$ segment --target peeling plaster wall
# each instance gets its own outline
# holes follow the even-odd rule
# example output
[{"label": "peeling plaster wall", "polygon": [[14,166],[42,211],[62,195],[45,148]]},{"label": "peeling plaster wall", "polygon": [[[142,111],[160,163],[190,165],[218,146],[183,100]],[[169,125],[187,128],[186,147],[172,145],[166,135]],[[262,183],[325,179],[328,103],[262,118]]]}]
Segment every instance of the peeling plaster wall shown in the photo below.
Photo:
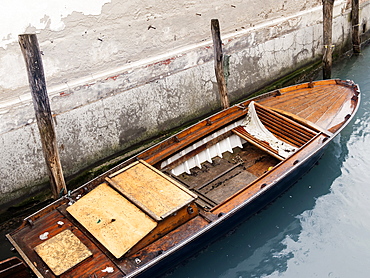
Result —
[{"label": "peeling plaster wall", "polygon": [[[0,205],[30,194],[39,188],[38,184],[47,181],[42,152],[23,60],[16,38],[17,33],[34,30],[38,35],[55,123],[63,168],[66,175],[70,175],[79,170],[143,140],[219,108],[217,85],[214,75],[210,23],[211,18],[219,18],[225,54],[230,56],[228,87],[232,101],[241,98],[282,76],[304,65],[320,59],[322,52],[322,13],[321,0],[265,0],[263,8],[259,1],[192,1],[176,2],[144,0],[139,3],[131,1],[107,0],[95,1],[95,7],[85,7],[90,1],[76,1],[85,5],[73,6],[74,1],[64,1],[65,7],[43,7],[41,12],[25,19],[24,24],[8,31],[3,24],[10,26],[11,19],[0,25],[0,84],[0,154],[1,158],[0,175]],[[347,43],[351,31],[347,0],[335,1],[333,40],[338,50]],[[367,24],[370,12],[369,1],[362,4],[361,20]]]},{"label": "peeling plaster wall", "polygon": [[43,58],[49,91],[57,90],[61,87],[67,88],[76,83],[80,84],[105,74],[109,75],[132,63],[144,63],[168,52],[205,41],[210,39],[210,20],[218,17],[224,34],[250,27],[259,23],[309,9],[319,4],[322,0],[265,0],[264,5],[260,5],[260,1],[252,0],[236,0],[232,3],[223,0],[211,1],[155,1],[151,0],[137,1],[102,0],[93,2],[85,0],[46,1],[41,7],[38,0],[5,0],[6,7],[1,9],[0,40],[0,97],[6,98],[10,91],[22,99],[28,94],[28,87],[23,60],[16,40],[19,33],[28,32],[37,32]]}]

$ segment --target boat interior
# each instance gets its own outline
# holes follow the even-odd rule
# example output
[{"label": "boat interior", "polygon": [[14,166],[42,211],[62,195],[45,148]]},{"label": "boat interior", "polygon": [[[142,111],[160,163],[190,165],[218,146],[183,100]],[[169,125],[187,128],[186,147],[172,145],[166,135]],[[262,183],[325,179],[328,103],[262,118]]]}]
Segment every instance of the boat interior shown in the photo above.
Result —
[{"label": "boat interior", "polygon": [[[179,158],[168,165],[164,167],[164,171],[198,196],[197,204],[205,210],[209,211],[220,204],[239,191],[244,190],[260,177],[270,171],[277,165],[286,158],[279,154],[277,150],[271,147],[269,143],[258,139],[252,135],[241,125],[234,125],[226,139],[222,135],[212,139],[212,143],[204,143],[197,147],[190,147],[189,155],[183,155]],[[256,112],[262,124],[276,137],[280,140],[298,149],[307,143],[320,133],[318,130],[311,128],[296,121],[290,119],[270,109],[255,103]],[[212,147],[218,148],[221,154],[213,157],[199,164],[201,154],[197,149],[203,149],[203,144],[207,144],[207,152]],[[194,167],[180,174],[176,175],[170,171],[181,162],[188,165],[192,159],[198,161],[198,167]],[[235,148],[230,141],[235,140],[230,136],[237,136],[240,141]],[[228,147],[221,146],[228,143]],[[183,162],[184,156],[188,159]]]}]

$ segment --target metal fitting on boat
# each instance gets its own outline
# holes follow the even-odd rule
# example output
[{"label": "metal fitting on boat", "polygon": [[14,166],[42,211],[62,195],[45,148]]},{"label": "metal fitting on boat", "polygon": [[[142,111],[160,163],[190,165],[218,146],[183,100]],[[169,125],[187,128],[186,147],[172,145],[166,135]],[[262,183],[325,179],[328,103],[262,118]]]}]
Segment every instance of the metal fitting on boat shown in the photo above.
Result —
[{"label": "metal fitting on boat", "polygon": [[187,210],[189,214],[193,214],[194,212],[194,210],[190,205],[187,209]]}]

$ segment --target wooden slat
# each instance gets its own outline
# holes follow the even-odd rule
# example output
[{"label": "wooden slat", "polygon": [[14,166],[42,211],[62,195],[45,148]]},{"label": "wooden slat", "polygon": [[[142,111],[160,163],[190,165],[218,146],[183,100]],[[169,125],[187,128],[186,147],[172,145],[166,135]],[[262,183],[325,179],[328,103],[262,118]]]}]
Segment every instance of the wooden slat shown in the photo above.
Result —
[{"label": "wooden slat", "polygon": [[307,134],[308,134],[312,135],[309,137],[316,135],[316,132],[315,132],[311,129],[300,124],[282,115],[281,115],[274,111],[258,103],[255,103],[256,108],[257,106],[257,110],[259,109],[264,111],[270,115],[282,120],[287,123],[293,126],[297,129]]},{"label": "wooden slat", "polygon": [[277,138],[290,144],[297,147],[301,147],[303,145],[308,141],[315,136],[316,132],[284,116],[279,114],[276,112],[264,107],[257,103],[255,105],[257,114],[261,121],[269,131],[273,133]]},{"label": "wooden slat", "polygon": [[284,158],[280,156],[276,150],[272,148],[271,148],[269,144],[263,141],[257,139],[248,133],[243,127],[240,126],[235,128],[232,131],[236,134],[250,143],[263,150],[267,152],[274,157],[280,160],[284,160]]},{"label": "wooden slat", "polygon": [[299,134],[296,129],[289,127],[282,122],[274,119],[270,119],[268,118],[264,115],[259,115],[259,117],[263,125],[278,138],[288,143],[297,147],[301,146],[311,138],[309,137],[304,137]]},{"label": "wooden slat", "polygon": [[[292,120],[276,112],[257,103],[255,103],[255,106],[258,117],[268,130],[274,134],[277,138],[297,147],[301,147],[315,136],[316,132],[303,125]],[[284,160],[284,158],[280,156],[276,150],[274,149],[266,142],[259,140],[250,134],[242,127],[238,127],[233,129],[236,134],[249,142],[254,145],[262,149],[280,160]]]},{"label": "wooden slat", "polygon": [[266,108],[262,109],[261,108],[257,109],[257,115],[265,116],[266,119],[270,119],[276,122],[284,122],[284,125],[285,129],[289,130],[293,130],[297,132],[303,137],[307,139],[312,138],[316,133],[316,132],[294,121],[287,118],[286,117]]},{"label": "wooden slat", "polygon": [[299,116],[283,110],[275,108],[268,107],[268,108],[293,120],[309,128],[317,133],[319,133],[320,132],[329,136],[332,136],[332,133],[313,123],[306,119],[302,118]]}]

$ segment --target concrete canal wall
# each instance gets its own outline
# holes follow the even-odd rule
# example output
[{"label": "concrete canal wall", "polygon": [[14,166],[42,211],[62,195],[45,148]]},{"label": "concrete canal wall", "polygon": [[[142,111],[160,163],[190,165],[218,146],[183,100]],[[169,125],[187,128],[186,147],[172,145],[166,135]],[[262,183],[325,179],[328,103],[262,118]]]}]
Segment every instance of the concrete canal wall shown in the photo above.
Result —
[{"label": "concrete canal wall", "polygon": [[[218,18],[220,22],[224,51],[228,58],[228,87],[230,98],[234,102],[286,75],[312,63],[320,61],[324,50],[322,43],[322,0],[267,0],[262,2],[254,0],[216,1],[140,1],[101,0],[97,1],[46,1],[49,5],[41,6],[37,0],[24,0],[23,6],[8,0],[1,12],[0,40],[0,206],[5,206],[15,200],[29,196],[43,188],[48,180],[28,85],[26,69],[17,40],[17,34],[36,31],[42,53],[46,78],[58,139],[60,154],[65,175],[69,176],[103,159],[143,141],[199,117],[220,109],[213,65],[213,52],[210,24],[211,18]],[[334,7],[333,42],[338,53],[350,48],[350,3],[346,0],[337,0]],[[361,32],[367,32],[370,25],[370,1],[361,1]]]}]

